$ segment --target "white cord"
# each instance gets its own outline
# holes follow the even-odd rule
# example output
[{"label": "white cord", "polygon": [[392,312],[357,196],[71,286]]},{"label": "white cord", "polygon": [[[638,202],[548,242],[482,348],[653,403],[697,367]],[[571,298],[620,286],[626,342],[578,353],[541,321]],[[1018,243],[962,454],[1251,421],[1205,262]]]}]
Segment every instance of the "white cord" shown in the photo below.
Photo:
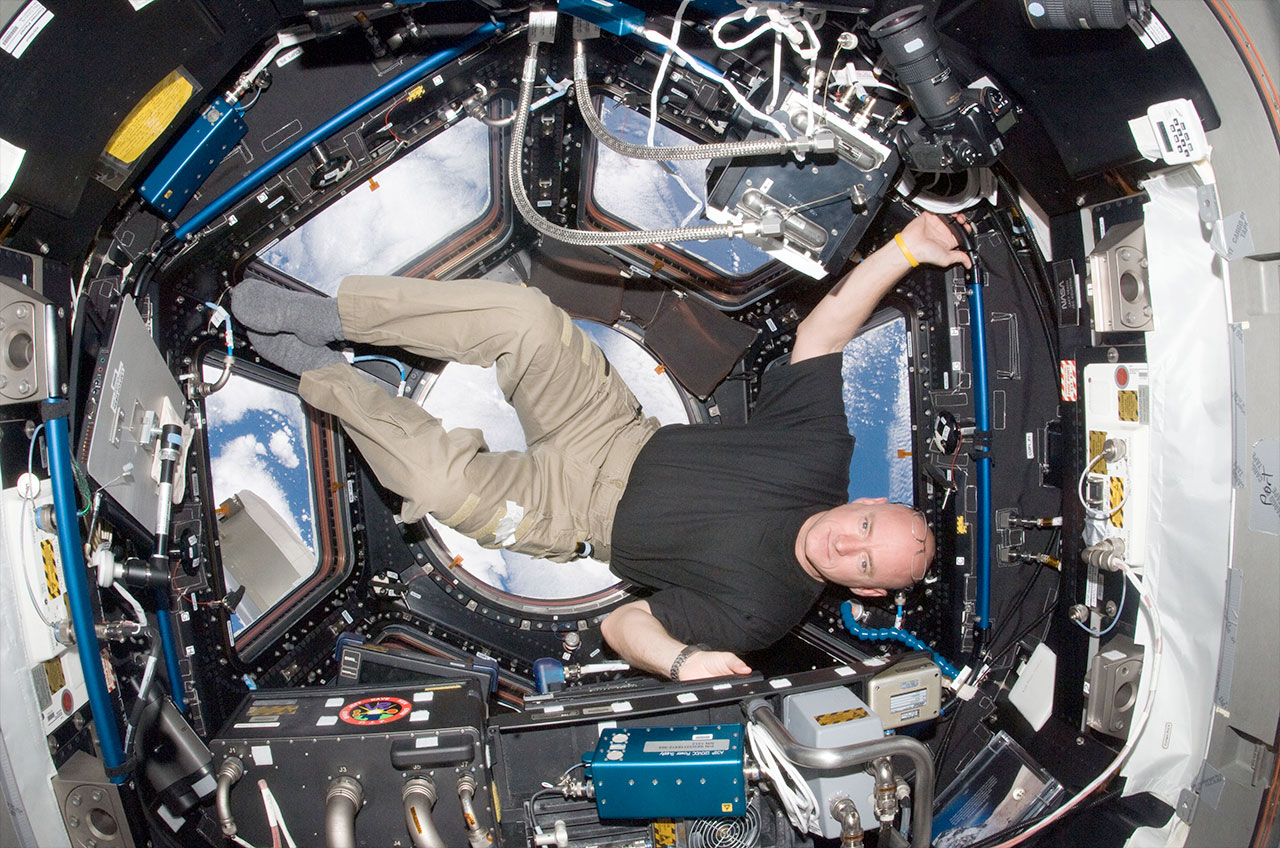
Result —
[{"label": "white cord", "polygon": [[146,615],[144,609],[138,601],[120,580],[116,580],[113,585],[116,590],[132,608],[136,619],[141,626],[146,627],[147,623]]},{"label": "white cord", "polygon": [[754,722],[749,722],[746,727],[752,750],[762,773],[769,778],[793,826],[802,833],[821,833],[817,800],[807,783],[792,763],[787,759],[769,733]]},{"label": "white cord", "polygon": [[[778,8],[749,6],[747,9],[724,16],[717,21],[712,30],[713,41],[720,49],[733,50],[748,44],[767,32],[774,33],[773,74],[771,94],[765,112],[772,113],[776,108],[779,100],[782,75],[782,45],[784,40],[791,48],[808,66],[807,115],[810,134],[816,128],[814,96],[816,85],[816,62],[821,45],[817,35],[811,24],[803,17],[792,17]],[[754,30],[736,40],[725,40],[721,34],[724,26],[737,21],[750,21],[762,11],[766,14],[767,20]],[[772,117],[767,117],[771,123],[776,123]]]},{"label": "white cord", "polygon": [[1100,452],[1091,458],[1086,464],[1078,480],[1076,489],[1077,495],[1087,515],[1096,519],[1107,520],[1124,508],[1129,496],[1129,487],[1125,487],[1124,492],[1118,504],[1108,512],[1094,508],[1088,501],[1083,489],[1084,484],[1090,471],[1096,462],[1103,457],[1104,453]]},{"label": "white cord", "polygon": [[645,29],[640,32],[647,40],[676,53],[691,69],[722,86],[744,111],[774,127],[780,137],[790,141],[791,137],[785,125],[751,105],[733,83],[723,76],[710,71],[697,60],[665,36],[650,29]]},{"label": "white cord", "polygon": [[288,829],[281,810],[265,779],[260,779],[259,784],[268,818],[269,825],[273,824],[278,827],[288,848],[297,848],[296,843]]},{"label": "white cord", "polygon": [[1146,650],[1146,658],[1150,672],[1146,701],[1138,721],[1133,724],[1126,742],[1110,766],[1065,804],[1039,823],[1016,837],[1002,843],[996,848],[1010,848],[1017,845],[1057,820],[1109,779],[1118,771],[1127,760],[1145,729],[1151,714],[1157,689],[1163,648],[1160,617],[1153,598],[1126,563],[1118,563],[1120,570],[1139,593],[1142,608],[1147,613],[1152,632],[1152,639]]},{"label": "white cord", "polygon": [[[655,136],[659,106],[660,90],[665,78],[674,51],[670,50],[664,52],[652,87],[650,102],[650,121],[646,144],[651,147],[655,146]],[[673,45],[678,44],[683,16],[690,0],[682,0],[676,13],[670,38]]]}]

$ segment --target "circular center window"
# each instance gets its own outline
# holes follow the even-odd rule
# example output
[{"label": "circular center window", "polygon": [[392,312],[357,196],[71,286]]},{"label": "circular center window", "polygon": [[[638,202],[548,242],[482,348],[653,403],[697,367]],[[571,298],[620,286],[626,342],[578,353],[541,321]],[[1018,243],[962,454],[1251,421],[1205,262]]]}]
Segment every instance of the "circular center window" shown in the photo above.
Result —
[{"label": "circular center window", "polygon": [[[620,582],[605,563],[587,557],[563,564],[502,549],[488,549],[428,516],[423,521],[444,552],[445,561],[458,563],[449,571],[462,584],[488,600],[526,613],[579,614],[611,604],[624,594]],[[518,417],[501,392],[493,368],[448,362],[417,400],[449,430],[461,427],[481,430],[490,451],[524,451],[527,445]],[[613,368],[617,370],[643,407],[644,413],[657,419],[662,425],[698,421],[699,407],[630,331],[590,321],[574,321],[601,349]]]}]

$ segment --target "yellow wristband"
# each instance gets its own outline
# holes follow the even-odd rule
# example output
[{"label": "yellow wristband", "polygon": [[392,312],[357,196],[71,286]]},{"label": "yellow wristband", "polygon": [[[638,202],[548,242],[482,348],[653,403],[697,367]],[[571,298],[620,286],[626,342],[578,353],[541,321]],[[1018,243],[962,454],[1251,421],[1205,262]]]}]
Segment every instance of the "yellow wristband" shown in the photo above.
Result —
[{"label": "yellow wristband", "polygon": [[894,240],[900,250],[909,263],[912,268],[919,267],[919,263],[909,250],[902,237],[901,232],[894,235]]}]

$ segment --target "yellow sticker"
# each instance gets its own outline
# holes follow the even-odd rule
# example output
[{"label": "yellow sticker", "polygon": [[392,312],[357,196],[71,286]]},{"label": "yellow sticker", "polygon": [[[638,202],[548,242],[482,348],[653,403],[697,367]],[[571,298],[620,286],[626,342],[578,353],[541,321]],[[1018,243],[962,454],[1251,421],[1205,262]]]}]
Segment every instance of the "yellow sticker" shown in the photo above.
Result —
[{"label": "yellow sticker", "polygon": [[49,600],[58,598],[62,593],[56,567],[53,546],[50,540],[42,540],[41,549],[47,591]]},{"label": "yellow sticker", "polygon": [[1121,529],[1124,525],[1124,510],[1120,506],[1124,499],[1125,487],[1123,478],[1111,477],[1109,494],[1110,502],[1110,509],[1115,511],[1110,517],[1110,524]]},{"label": "yellow sticker", "polygon": [[733,811],[733,805],[730,803],[722,803],[722,812],[729,813]]},{"label": "yellow sticker", "polygon": [[289,716],[297,714],[299,707],[297,704],[265,704],[257,705],[255,704],[246,711],[246,717],[279,716]]},{"label": "yellow sticker", "polygon": [[64,671],[59,657],[44,662],[44,666],[50,694],[54,695],[66,686]]},{"label": "yellow sticker", "polygon": [[1139,421],[1139,395],[1137,391],[1131,390],[1119,390],[1117,394],[1117,414],[1120,421],[1135,422]]},{"label": "yellow sticker", "polygon": [[846,710],[814,716],[814,720],[820,725],[831,725],[868,717],[869,713],[865,709],[859,708],[852,708]]},{"label": "yellow sticker", "polygon": [[674,848],[677,844],[677,832],[674,822],[668,821],[656,821],[652,823],[652,840],[654,848]]},{"label": "yellow sticker", "polygon": [[105,152],[125,164],[132,164],[166,130],[194,92],[194,85],[181,71],[175,70],[167,75],[146,94],[127,115],[107,143]]},{"label": "yellow sticker", "polygon": [[1101,474],[1105,474],[1107,470],[1107,464],[1105,460],[1102,456],[1106,439],[1106,432],[1089,430],[1089,457],[1097,457],[1089,471]]}]

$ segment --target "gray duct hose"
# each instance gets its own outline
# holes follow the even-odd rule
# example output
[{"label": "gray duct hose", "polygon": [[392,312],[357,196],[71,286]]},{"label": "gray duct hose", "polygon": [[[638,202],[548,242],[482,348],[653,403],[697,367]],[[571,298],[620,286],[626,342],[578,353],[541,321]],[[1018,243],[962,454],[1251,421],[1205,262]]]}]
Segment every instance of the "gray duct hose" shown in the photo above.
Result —
[{"label": "gray duct hose", "polygon": [[326,848],[356,848],[355,817],[363,803],[363,791],[360,783],[350,776],[344,775],[332,780],[327,791],[325,806],[325,822]]},{"label": "gray duct hose", "polygon": [[581,40],[575,43],[574,74],[575,91],[579,109],[590,131],[605,146],[626,157],[658,161],[695,160],[716,158],[782,154],[791,151],[797,145],[780,138],[748,142],[730,142],[672,147],[653,147],[628,143],[610,134],[593,108],[587,77],[585,47]]},{"label": "gray duct hose", "polygon": [[928,750],[922,743],[910,737],[892,736],[835,748],[818,748],[804,745],[796,741],[766,702],[753,699],[743,706],[743,711],[770,735],[791,762],[807,768],[823,771],[845,771],[871,762],[878,758],[897,755],[909,758],[915,766],[914,791],[912,806],[915,820],[911,845],[915,848],[928,848],[931,843],[933,797],[935,777],[933,762]]},{"label": "gray duct hose", "polygon": [[467,830],[469,845],[473,848],[484,848],[493,844],[493,839],[490,833],[480,826],[476,813],[474,801],[476,782],[471,774],[463,774],[458,779],[457,788],[464,821]]},{"label": "gray duct hose", "polygon": [[434,782],[430,778],[420,777],[407,781],[402,790],[402,800],[404,805],[406,824],[414,848],[448,848],[432,819],[432,812],[437,796]]},{"label": "gray duct hose", "polygon": [[230,809],[230,791],[232,787],[244,774],[243,762],[235,756],[229,756],[222,763],[218,772],[215,796],[215,807],[223,835],[228,838],[236,836],[237,827]]},{"label": "gray duct hose", "polygon": [[556,225],[542,217],[532,205],[524,188],[522,161],[538,58],[538,43],[530,44],[523,68],[515,121],[511,140],[507,174],[510,190],[517,209],[527,222],[545,236],[574,245],[597,246],[647,244],[680,241],[728,238],[743,234],[744,228],[740,226],[720,225],[686,228],[672,228],[644,231],[622,231],[606,232],[577,230]]}]

